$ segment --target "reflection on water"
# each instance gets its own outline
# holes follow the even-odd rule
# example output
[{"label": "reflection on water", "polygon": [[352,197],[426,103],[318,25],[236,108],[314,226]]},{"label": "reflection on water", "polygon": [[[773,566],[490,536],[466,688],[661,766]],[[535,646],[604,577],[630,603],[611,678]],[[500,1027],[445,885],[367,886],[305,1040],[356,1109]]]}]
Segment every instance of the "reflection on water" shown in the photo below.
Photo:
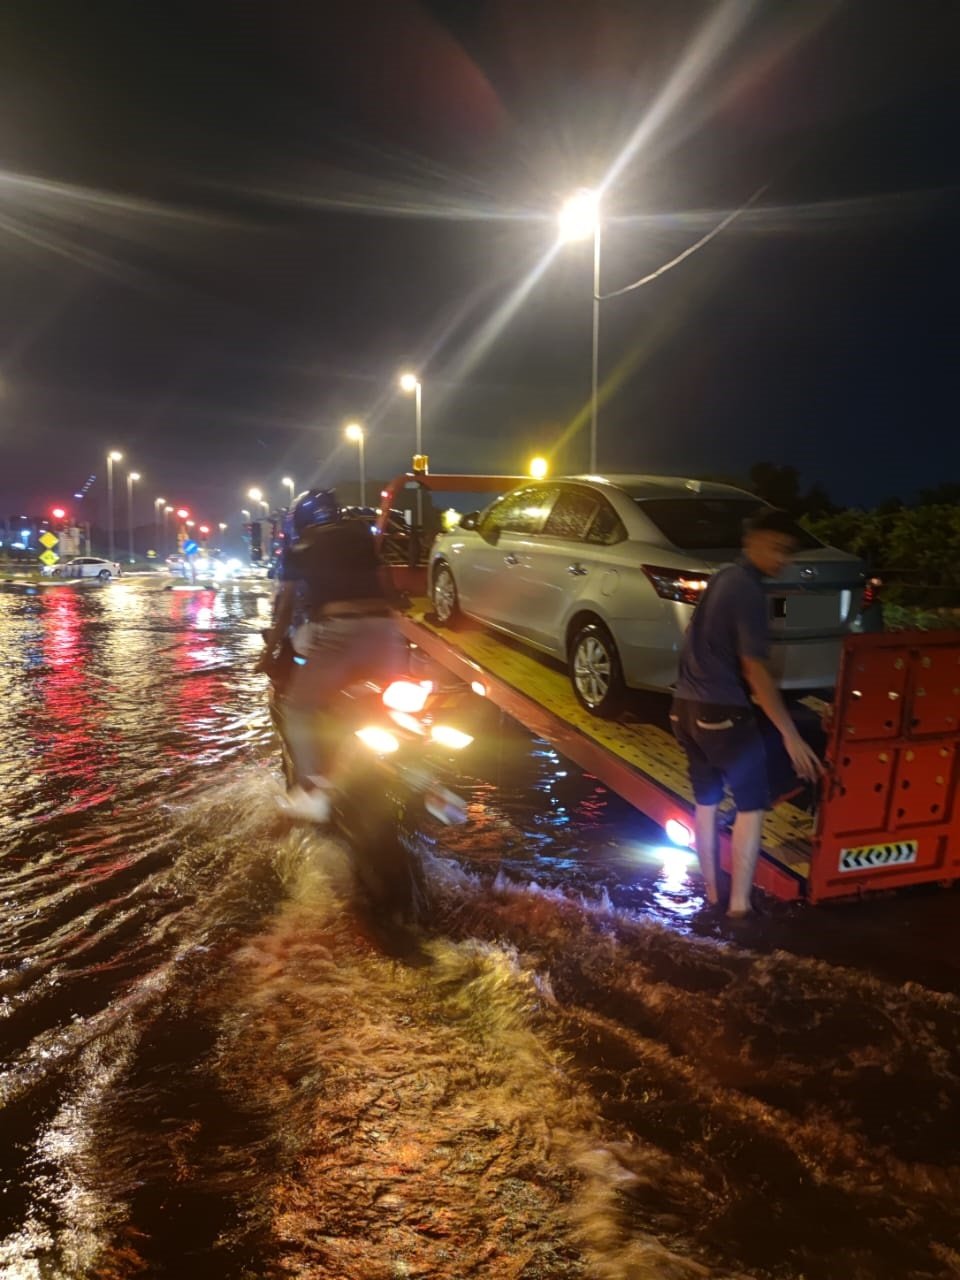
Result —
[{"label": "reflection on water", "polygon": [[0,867],[0,1102],[0,1275],[9,1278],[292,1275],[337,1280],[486,1277],[540,1280],[943,1278],[960,1274],[955,1127],[960,1075],[954,895],[926,893],[825,912],[778,907],[746,933],[732,934],[704,914],[691,856],[666,847],[648,824],[479,699],[473,707],[469,826],[421,833],[435,914],[419,955],[403,963],[385,956],[351,902],[350,862],[336,842],[286,828],[273,815],[277,783],[260,679],[250,674],[268,599],[241,587],[181,592],[131,582],[0,596],[0,781],[5,799]]}]

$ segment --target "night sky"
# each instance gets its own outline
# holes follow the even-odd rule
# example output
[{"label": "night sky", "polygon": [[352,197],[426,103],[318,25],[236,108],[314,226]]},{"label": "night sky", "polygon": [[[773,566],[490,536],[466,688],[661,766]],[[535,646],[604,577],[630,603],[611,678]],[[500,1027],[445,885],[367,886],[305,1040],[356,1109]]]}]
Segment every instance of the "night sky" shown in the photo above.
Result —
[{"label": "night sky", "polygon": [[[759,459],[793,464],[843,502],[869,502],[960,477],[957,397],[960,6],[950,0],[756,3],[684,0],[341,0],[79,3],[7,0],[0,8],[0,511],[38,511],[70,495],[115,446],[143,473],[141,520],[161,494],[213,519],[235,520],[252,483],[280,497],[279,477],[332,482],[355,475],[355,450],[340,439],[347,418],[368,423],[368,471],[381,479],[406,467],[413,448],[413,402],[395,389],[401,368],[418,368],[424,383],[424,432],[433,470],[517,471],[535,451],[553,452],[556,471],[586,470],[590,350],[590,245],[554,249],[557,206],[574,188],[599,184],[617,167],[605,203],[603,291],[616,289],[673,257],[766,183],[761,200],[704,250],[652,285],[602,305],[600,469],[738,475]],[[102,477],[85,501],[91,517],[102,500]]]}]

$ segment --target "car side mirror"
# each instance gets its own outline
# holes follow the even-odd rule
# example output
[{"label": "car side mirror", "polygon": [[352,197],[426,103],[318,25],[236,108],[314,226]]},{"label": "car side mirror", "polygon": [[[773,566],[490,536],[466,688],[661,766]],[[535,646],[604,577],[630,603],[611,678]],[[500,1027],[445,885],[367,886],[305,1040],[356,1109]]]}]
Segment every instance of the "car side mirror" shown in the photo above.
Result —
[{"label": "car side mirror", "polygon": [[463,516],[459,523],[459,528],[466,530],[476,531],[478,527],[480,519],[480,512],[472,512]]}]

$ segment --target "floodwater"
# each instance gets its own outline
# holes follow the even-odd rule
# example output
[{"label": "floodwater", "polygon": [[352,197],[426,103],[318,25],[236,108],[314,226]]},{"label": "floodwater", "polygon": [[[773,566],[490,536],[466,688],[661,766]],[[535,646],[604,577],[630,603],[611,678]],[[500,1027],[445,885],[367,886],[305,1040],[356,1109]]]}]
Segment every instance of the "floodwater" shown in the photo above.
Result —
[{"label": "floodwater", "polygon": [[470,799],[471,823],[453,832],[425,828],[421,846],[435,911],[419,954],[402,960],[385,952],[352,897],[349,859],[333,840],[285,825],[273,812],[279,784],[260,677],[251,674],[268,597],[251,586],[191,591],[134,581],[0,592],[0,1029],[0,1277],[315,1277],[321,1280],[695,1280],[874,1280],[960,1276],[960,962],[955,941],[960,898],[942,889],[827,909],[774,907],[752,927],[732,934],[706,916],[688,857],[661,848],[655,829],[479,699],[469,711],[478,740],[457,782]]}]

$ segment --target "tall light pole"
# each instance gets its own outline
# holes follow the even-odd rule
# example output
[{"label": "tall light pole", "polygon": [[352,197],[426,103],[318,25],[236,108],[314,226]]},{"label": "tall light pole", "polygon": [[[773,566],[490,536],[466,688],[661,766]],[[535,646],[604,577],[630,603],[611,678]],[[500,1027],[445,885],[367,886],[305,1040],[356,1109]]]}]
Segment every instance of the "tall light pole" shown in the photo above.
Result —
[{"label": "tall light pole", "polygon": [[282,480],[282,484],[288,488],[289,494],[289,504],[288,509],[292,508],[295,489],[294,479],[285,476]]},{"label": "tall light pole", "polygon": [[[418,457],[422,456],[422,385],[417,375],[411,372],[405,372],[400,376],[399,383],[401,389],[407,394],[415,393],[415,452]],[[418,525],[422,525],[423,519],[423,505],[422,490],[418,485],[417,492],[417,509]]]},{"label": "tall light pole", "polygon": [[270,507],[268,502],[264,500],[262,490],[256,487],[252,487],[248,492],[248,498],[256,504],[263,508],[265,513],[269,513]]},{"label": "tall light pole", "polygon": [[166,547],[169,543],[167,525],[167,520],[168,516],[172,515],[174,511],[173,505],[166,505],[163,510],[162,519],[162,534],[163,550],[165,554]]},{"label": "tall light pole", "polygon": [[134,538],[133,515],[133,486],[135,482],[140,480],[140,474],[136,472],[132,471],[127,473],[127,491],[128,525],[129,559],[132,564],[134,557]]},{"label": "tall light pole", "polygon": [[598,405],[599,335],[600,311],[600,265],[601,243],[600,197],[598,192],[584,189],[571,196],[563,205],[559,215],[559,227],[560,239],[563,243],[593,238],[593,314],[592,337],[591,422],[590,448],[590,473],[597,473]]},{"label": "tall light pole", "polygon": [[155,514],[155,538],[157,545],[157,553],[159,558],[162,552],[161,531],[161,511],[166,505],[166,498],[159,497],[154,500]]},{"label": "tall light pole", "polygon": [[108,558],[112,562],[115,556],[114,535],[114,507],[113,484],[113,463],[122,460],[123,454],[116,450],[110,450],[107,455],[108,505],[108,543],[109,547]]},{"label": "tall light pole", "polygon": [[364,447],[365,439],[365,431],[361,424],[352,421],[345,428],[344,432],[346,439],[358,445],[360,478],[360,507],[366,507],[365,453]]}]

